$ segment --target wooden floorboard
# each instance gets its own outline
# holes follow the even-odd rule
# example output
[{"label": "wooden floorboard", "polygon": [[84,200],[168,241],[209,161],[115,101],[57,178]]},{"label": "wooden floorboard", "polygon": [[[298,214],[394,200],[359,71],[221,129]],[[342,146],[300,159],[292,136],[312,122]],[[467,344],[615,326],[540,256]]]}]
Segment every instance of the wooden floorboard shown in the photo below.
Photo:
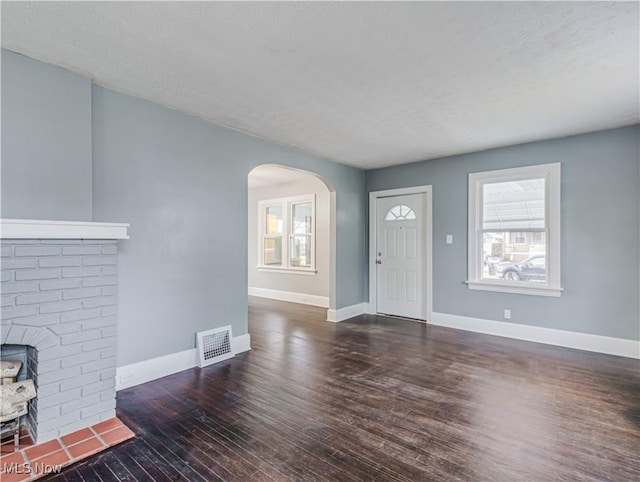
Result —
[{"label": "wooden floorboard", "polygon": [[193,369],[118,392],[117,416],[135,432],[137,437],[48,478],[61,481],[199,481],[429,481],[519,481],[582,480],[640,481],[640,361],[466,332],[390,318],[366,315],[338,324],[325,322],[326,309],[251,297],[248,317],[252,351],[205,369]]}]

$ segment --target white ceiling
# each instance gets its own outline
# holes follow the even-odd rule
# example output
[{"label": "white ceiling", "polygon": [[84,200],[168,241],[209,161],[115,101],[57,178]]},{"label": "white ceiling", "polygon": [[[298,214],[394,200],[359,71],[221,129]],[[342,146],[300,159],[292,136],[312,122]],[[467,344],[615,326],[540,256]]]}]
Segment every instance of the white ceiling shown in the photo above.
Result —
[{"label": "white ceiling", "polygon": [[255,168],[248,174],[248,185],[249,189],[254,189],[263,187],[296,182],[308,179],[314,175],[306,172],[286,168],[275,165],[263,165]]},{"label": "white ceiling", "polygon": [[509,2],[311,2],[2,2],[2,46],[83,73],[102,85],[164,104],[237,130],[361,168],[373,168],[637,123],[639,119],[639,2]]}]

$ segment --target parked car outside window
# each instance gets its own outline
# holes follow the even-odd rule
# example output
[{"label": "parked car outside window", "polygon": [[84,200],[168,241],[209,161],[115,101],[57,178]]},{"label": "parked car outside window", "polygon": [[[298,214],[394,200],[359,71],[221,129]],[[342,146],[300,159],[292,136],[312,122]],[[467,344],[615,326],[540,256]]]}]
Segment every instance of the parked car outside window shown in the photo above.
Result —
[{"label": "parked car outside window", "polygon": [[545,256],[537,256],[533,256],[521,262],[509,263],[499,263],[496,267],[496,274],[506,280],[515,281],[529,281],[546,282],[546,261]]}]

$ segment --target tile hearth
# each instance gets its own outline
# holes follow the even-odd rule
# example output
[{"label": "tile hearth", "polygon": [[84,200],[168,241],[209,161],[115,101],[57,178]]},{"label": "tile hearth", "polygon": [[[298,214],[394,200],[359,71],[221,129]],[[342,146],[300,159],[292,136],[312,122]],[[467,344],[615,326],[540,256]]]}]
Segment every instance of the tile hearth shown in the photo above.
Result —
[{"label": "tile hearth", "polygon": [[56,472],[63,468],[132,438],[136,435],[116,417],[41,444],[25,447],[17,452],[0,456],[0,479],[4,482],[31,481]]}]

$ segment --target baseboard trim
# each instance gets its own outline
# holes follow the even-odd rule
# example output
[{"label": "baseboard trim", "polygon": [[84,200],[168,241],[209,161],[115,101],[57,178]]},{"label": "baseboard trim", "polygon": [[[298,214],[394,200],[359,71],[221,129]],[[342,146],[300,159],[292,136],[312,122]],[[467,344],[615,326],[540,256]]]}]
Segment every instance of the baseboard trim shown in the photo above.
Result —
[{"label": "baseboard trim", "polygon": [[583,333],[497,321],[433,312],[431,324],[441,326],[480,333],[551,345],[559,346],[631,358],[640,359],[640,341]]},{"label": "baseboard trim", "polygon": [[298,293],[278,290],[252,287],[248,287],[248,295],[253,296],[297,303],[321,307],[326,308],[330,308],[329,297],[327,297]]},{"label": "baseboard trim", "polygon": [[235,354],[237,354],[251,350],[250,343],[250,334],[246,334],[237,336],[232,338],[232,348]]},{"label": "baseboard trim", "polygon": [[[197,348],[186,350],[128,365],[116,368],[116,390],[121,390],[145,383],[160,378],[197,366]],[[245,334],[232,338],[232,348],[235,354],[238,354],[250,350],[250,334]]]},{"label": "baseboard trim", "polygon": [[327,321],[332,322],[339,322],[367,313],[369,304],[365,302],[353,305],[342,308],[336,310],[332,309],[327,309]]}]

